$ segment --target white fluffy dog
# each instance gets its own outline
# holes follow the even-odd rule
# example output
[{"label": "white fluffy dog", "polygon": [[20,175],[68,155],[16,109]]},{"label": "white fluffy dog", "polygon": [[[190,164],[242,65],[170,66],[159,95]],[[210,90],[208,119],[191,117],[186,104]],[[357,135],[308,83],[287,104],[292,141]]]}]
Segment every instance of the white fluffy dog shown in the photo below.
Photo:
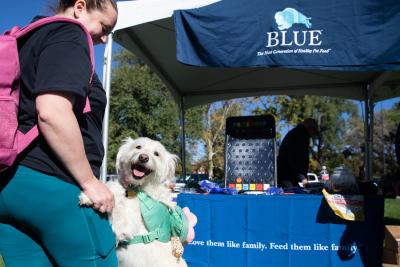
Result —
[{"label": "white fluffy dog", "polygon": [[[139,138],[134,140],[128,137],[120,148],[117,157],[116,164],[118,176],[118,180],[106,183],[115,196],[115,206],[109,217],[118,244],[117,253],[120,267],[170,267],[187,266],[186,262],[181,258],[174,255],[177,240],[181,247],[179,239],[172,240],[167,240],[160,241],[156,239],[148,243],[141,242],[137,243],[128,241],[138,236],[148,235],[149,232],[147,228],[141,212],[141,206],[138,192],[143,192],[152,199],[161,202],[170,211],[175,210],[176,207],[172,201],[172,195],[170,190],[165,183],[174,177],[177,157],[167,151],[161,143],[147,138]],[[194,236],[193,227],[198,219],[185,207],[183,211],[187,218],[192,217],[191,231]]]}]

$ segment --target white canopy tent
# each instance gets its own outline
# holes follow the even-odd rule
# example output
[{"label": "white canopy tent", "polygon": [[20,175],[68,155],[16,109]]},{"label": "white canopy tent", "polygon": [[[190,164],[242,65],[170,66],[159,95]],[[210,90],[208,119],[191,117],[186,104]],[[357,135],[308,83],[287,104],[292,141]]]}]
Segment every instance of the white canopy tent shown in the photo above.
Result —
[{"label": "white canopy tent", "polygon": [[[372,177],[372,163],[370,157],[372,150],[372,131],[374,102],[400,96],[400,72],[375,72],[331,71],[277,68],[219,68],[193,67],[179,63],[176,59],[175,31],[172,16],[174,10],[196,8],[216,2],[219,0],[139,0],[118,2],[119,14],[118,22],[107,45],[103,84],[105,84],[108,96],[110,89],[111,65],[111,48],[113,40],[139,57],[151,67],[159,76],[171,92],[181,110],[181,119],[183,123],[185,109],[195,106],[220,100],[251,96],[272,95],[311,95],[330,96],[365,101],[365,106],[366,170],[367,177]],[[108,110],[107,108],[104,126],[103,141],[106,149],[108,136]],[[102,170],[102,179],[106,178],[106,156]],[[182,122],[182,137],[184,146],[184,126]],[[184,154],[182,159],[184,164]]]}]

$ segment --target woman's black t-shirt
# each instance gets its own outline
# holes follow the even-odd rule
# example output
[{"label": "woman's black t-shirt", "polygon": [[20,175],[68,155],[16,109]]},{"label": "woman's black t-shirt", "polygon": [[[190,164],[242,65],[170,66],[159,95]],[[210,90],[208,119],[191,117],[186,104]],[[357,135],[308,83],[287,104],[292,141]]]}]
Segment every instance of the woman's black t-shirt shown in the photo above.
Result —
[{"label": "woman's black t-shirt", "polygon": [[[25,133],[37,123],[37,115],[35,107],[35,97],[39,94],[50,92],[67,92],[75,95],[74,112],[79,124],[86,154],[94,174],[99,177],[104,151],[102,141],[102,123],[106,102],[106,95],[96,74],[89,87],[91,67],[89,47],[86,35],[80,26],[71,23],[57,22],[42,26],[24,39],[19,41],[19,52],[21,71],[21,93],[19,113],[19,129]],[[55,176],[69,183],[77,184],[73,178],[47,144],[41,134],[19,157],[20,164],[44,173]],[[91,106],[91,112],[83,114],[83,108],[88,94]]]}]

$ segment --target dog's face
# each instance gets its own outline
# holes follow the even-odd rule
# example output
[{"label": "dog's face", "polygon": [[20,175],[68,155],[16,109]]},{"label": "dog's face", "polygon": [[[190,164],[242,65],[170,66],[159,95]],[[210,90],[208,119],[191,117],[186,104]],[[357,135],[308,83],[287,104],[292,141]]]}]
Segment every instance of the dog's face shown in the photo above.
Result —
[{"label": "dog's face", "polygon": [[117,171],[121,184],[124,186],[132,185],[138,187],[142,186],[149,183],[160,183],[173,177],[175,173],[175,169],[177,160],[177,156],[169,153],[161,143],[144,137],[142,137],[137,139],[127,138],[119,149],[116,162]]}]

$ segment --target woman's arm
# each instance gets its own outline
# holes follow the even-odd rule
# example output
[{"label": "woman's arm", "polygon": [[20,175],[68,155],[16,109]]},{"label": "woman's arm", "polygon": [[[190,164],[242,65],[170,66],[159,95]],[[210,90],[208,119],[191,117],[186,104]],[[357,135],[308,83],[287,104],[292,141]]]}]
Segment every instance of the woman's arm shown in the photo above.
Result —
[{"label": "woman's arm", "polygon": [[114,206],[114,197],[107,187],[96,178],[93,173],[85,153],[84,146],[79,126],[73,110],[73,105],[74,99],[73,94],[55,92],[42,94],[36,97],[36,108],[38,116],[38,124],[40,132],[44,137],[46,141],[55,154],[78,183],[86,195],[92,200],[95,208],[102,212],[110,212]]}]

